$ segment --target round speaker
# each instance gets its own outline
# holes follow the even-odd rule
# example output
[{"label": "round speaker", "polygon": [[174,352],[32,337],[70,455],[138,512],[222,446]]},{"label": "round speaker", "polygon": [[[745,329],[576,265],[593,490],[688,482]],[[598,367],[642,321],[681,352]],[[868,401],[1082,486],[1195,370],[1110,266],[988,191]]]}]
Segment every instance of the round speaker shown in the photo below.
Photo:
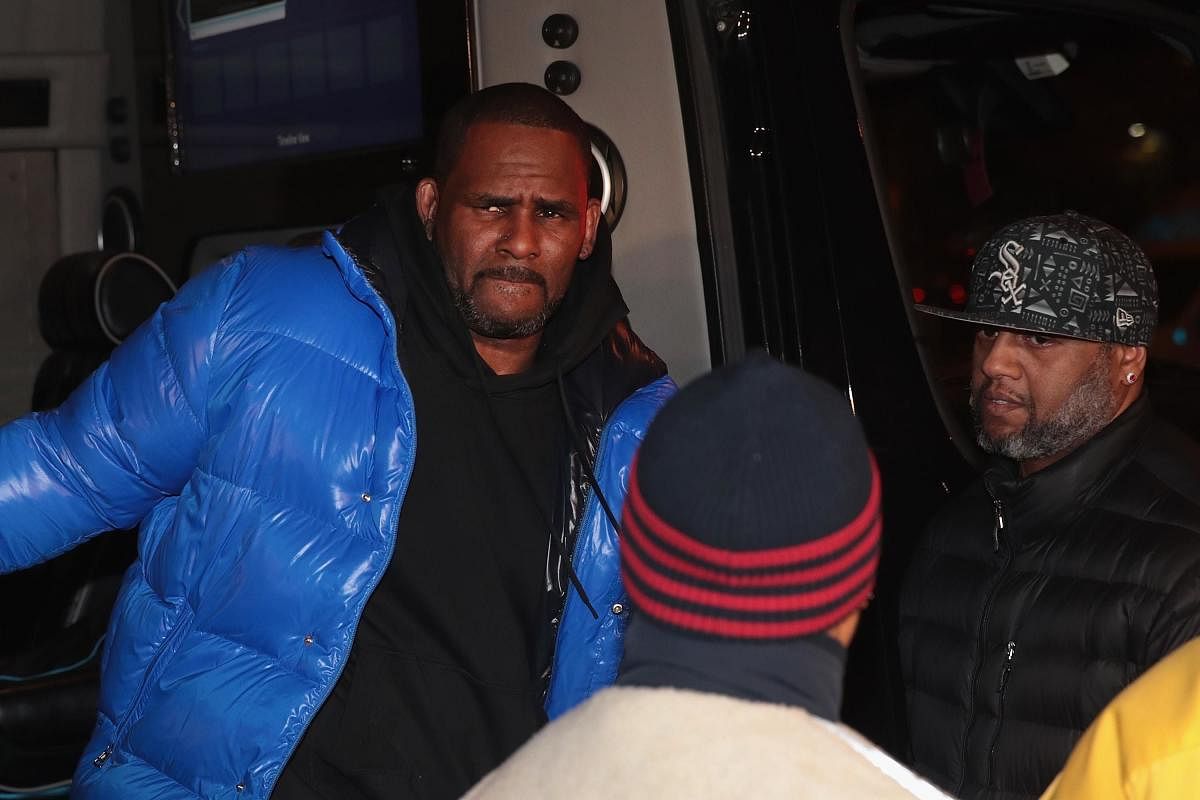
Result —
[{"label": "round speaker", "polygon": [[139,203],[132,191],[124,188],[116,188],[109,192],[103,201],[101,215],[101,227],[98,233],[97,249],[117,252],[124,251],[137,251],[140,247],[142,217]]},{"label": "round speaker", "polygon": [[624,163],[619,151],[610,138],[601,129],[589,124],[593,162],[589,182],[589,194],[601,201],[601,209],[610,230],[614,230],[624,210],[627,194],[627,177]]},{"label": "round speaker", "polygon": [[56,348],[116,346],[153,313],[156,308],[175,294],[176,286],[157,264],[145,256],[135,253],[88,252],[66,256],[54,264],[47,272],[40,285],[38,302],[40,329],[46,342]]}]

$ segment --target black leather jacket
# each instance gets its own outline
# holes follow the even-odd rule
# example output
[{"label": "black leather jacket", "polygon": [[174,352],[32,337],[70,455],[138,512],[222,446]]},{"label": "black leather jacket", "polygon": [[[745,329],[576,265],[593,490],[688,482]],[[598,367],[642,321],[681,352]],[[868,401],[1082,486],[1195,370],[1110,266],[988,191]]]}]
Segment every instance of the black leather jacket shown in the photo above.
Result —
[{"label": "black leather jacket", "polygon": [[1154,418],[1144,397],[1079,450],[1028,479],[1019,479],[1014,462],[1000,459],[932,521],[910,565],[901,601],[900,648],[915,769],[962,798],[1036,798],[1050,782],[1089,723],[1120,690],[1178,645],[1200,634],[1200,454],[1182,434]]}]

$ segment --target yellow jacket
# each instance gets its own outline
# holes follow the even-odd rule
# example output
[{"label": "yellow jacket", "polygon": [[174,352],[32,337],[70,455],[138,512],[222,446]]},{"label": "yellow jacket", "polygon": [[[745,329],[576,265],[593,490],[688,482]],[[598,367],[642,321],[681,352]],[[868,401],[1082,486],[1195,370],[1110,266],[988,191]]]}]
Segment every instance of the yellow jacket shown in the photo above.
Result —
[{"label": "yellow jacket", "polygon": [[1043,795],[1041,800],[1134,800],[1200,799],[1200,639],[1195,639],[1165,658],[1118,695],[1095,720],[1078,743],[1060,774]]}]

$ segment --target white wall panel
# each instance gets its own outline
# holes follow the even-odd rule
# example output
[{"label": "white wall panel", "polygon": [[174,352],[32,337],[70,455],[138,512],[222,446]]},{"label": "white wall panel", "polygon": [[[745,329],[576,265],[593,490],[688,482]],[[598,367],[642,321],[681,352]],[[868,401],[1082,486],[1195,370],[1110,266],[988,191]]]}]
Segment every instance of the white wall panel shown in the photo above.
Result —
[{"label": "white wall panel", "polygon": [[[614,235],[614,272],[630,308],[632,324],[642,338],[667,361],[673,375],[682,382],[710,368],[710,357],[693,206],[678,93],[664,3],[647,0],[556,0],[476,0],[476,68],[481,86],[518,80],[542,85],[544,71],[550,63],[561,58],[576,63],[583,77],[578,91],[564,98],[584,119],[602,129],[614,142],[626,163],[629,187],[627,204]],[[574,46],[554,50],[542,41],[541,23],[552,13],[568,13],[579,22],[580,34]]]},{"label": "white wall panel", "polygon": [[[0,53],[77,53],[103,50],[105,0],[0,0]],[[109,0],[109,2],[123,2],[126,0]]]},{"label": "white wall panel", "polygon": [[0,424],[29,411],[35,375],[49,349],[40,336],[37,319],[37,295],[42,277],[60,254],[58,245],[55,158],[53,151],[0,152],[0,242],[5,242],[0,257]]}]

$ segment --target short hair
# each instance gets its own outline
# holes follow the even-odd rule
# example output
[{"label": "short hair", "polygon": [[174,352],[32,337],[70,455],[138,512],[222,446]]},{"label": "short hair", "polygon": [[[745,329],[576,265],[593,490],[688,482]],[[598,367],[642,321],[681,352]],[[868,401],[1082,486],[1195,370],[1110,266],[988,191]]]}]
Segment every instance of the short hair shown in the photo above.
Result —
[{"label": "short hair", "polygon": [[586,177],[591,163],[591,136],[588,126],[569,105],[547,90],[533,84],[514,82],[490,86],[468,95],[448,110],[442,121],[437,138],[433,177],[441,184],[457,164],[470,127],[480,123],[513,124],[559,131],[569,134],[577,141]]}]

